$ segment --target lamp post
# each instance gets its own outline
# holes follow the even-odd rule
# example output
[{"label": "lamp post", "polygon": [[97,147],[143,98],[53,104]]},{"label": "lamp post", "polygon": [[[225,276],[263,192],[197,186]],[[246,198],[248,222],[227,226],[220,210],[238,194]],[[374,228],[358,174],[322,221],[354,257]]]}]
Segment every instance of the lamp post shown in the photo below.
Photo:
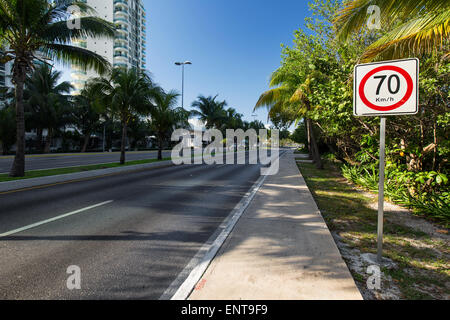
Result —
[{"label": "lamp post", "polygon": [[182,108],[184,108],[184,69],[185,65],[192,65],[192,62],[188,61],[184,61],[186,62],[175,62],[175,65],[180,66],[182,66]]}]

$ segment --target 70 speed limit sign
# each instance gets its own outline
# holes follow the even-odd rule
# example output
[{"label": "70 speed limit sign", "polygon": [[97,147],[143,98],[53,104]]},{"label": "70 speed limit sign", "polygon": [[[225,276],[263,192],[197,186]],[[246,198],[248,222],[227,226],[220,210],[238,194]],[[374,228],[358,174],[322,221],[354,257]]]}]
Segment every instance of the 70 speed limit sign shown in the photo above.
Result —
[{"label": "70 speed limit sign", "polygon": [[378,210],[378,235],[377,240],[378,246],[377,255],[377,259],[380,264],[383,263],[382,255],[383,241],[384,204],[385,159],[386,125],[386,116],[393,115],[412,115],[418,113],[419,90],[419,59],[404,59],[406,60],[385,61],[377,63],[362,64],[355,66],[354,79],[354,116],[380,116],[380,156]]},{"label": "70 speed limit sign", "polygon": [[419,59],[404,59],[406,60],[386,61],[378,63],[360,64],[355,67],[354,77],[354,116],[377,116],[400,115],[410,115],[418,113],[418,104],[419,92],[418,88],[419,66]]}]

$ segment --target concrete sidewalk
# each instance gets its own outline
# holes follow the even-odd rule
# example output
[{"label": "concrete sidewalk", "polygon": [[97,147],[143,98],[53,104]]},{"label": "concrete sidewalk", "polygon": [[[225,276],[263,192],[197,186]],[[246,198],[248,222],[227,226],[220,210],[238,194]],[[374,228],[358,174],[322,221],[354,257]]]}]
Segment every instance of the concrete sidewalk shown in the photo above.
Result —
[{"label": "concrete sidewalk", "polygon": [[201,279],[197,284],[189,299],[198,300],[216,300],[220,299],[231,300],[261,300],[363,299],[320,213],[308,188],[295,163],[295,155],[290,151],[280,159],[280,172],[274,176],[269,176]]}]

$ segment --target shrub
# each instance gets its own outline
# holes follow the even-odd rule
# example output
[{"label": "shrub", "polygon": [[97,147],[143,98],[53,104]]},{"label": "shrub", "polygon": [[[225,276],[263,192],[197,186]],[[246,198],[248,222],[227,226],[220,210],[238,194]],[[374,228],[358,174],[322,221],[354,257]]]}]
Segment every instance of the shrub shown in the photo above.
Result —
[{"label": "shrub", "polygon": [[[450,223],[450,203],[449,180],[446,174],[433,171],[429,172],[417,172],[405,171],[393,164],[388,162],[386,168],[385,191],[385,195],[392,201],[412,209],[417,214],[439,220],[448,226]],[[342,165],[342,172],[345,178],[362,187],[373,192],[378,192],[379,170],[375,165],[369,166],[360,166]]]}]

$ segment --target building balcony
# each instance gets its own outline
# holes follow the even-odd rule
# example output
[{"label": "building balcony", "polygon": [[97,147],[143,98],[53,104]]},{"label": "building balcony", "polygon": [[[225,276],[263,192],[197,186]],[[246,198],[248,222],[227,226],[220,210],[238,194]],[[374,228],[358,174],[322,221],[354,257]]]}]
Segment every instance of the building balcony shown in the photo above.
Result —
[{"label": "building balcony", "polygon": [[114,68],[128,68],[128,64],[126,63],[114,63]]},{"label": "building balcony", "polygon": [[119,34],[115,36],[114,39],[120,41],[126,42],[128,41],[128,37],[122,34]]},{"label": "building balcony", "polygon": [[128,18],[128,9],[127,7],[117,6],[114,9],[114,13],[118,13],[117,14],[121,13],[127,16]]},{"label": "building balcony", "polygon": [[114,54],[114,58],[120,59],[128,61],[128,54],[118,53],[117,52]]},{"label": "building balcony", "polygon": [[123,17],[115,15],[114,19],[114,23],[123,23],[128,24],[128,19],[125,17]]},{"label": "building balcony", "polygon": [[122,35],[128,35],[128,28],[118,27],[120,28],[116,28],[116,31],[120,33]]},{"label": "building balcony", "polygon": [[127,51],[129,50],[128,46],[124,45],[125,44],[115,43],[114,45],[114,49],[125,49]]},{"label": "building balcony", "polygon": [[128,1],[126,0],[114,0],[114,5],[123,5],[128,6]]}]

